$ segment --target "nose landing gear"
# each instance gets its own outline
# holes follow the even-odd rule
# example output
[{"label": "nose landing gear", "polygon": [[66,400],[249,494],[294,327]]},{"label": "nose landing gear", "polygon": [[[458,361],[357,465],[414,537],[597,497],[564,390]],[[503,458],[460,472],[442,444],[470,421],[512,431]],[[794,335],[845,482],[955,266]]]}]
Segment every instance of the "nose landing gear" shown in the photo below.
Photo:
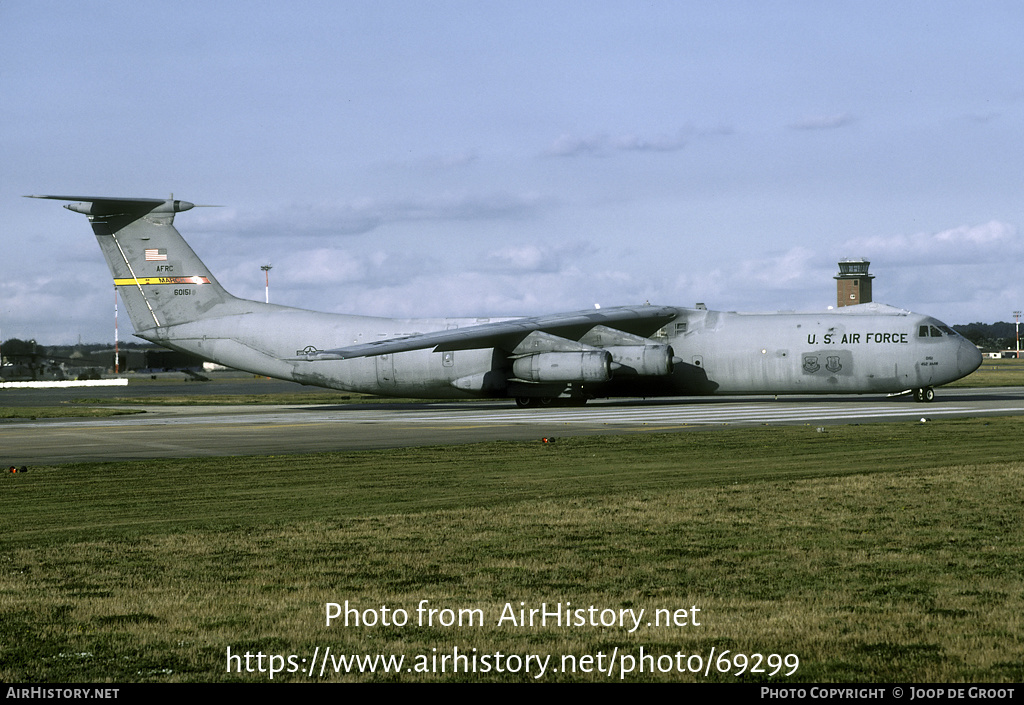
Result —
[{"label": "nose landing gear", "polygon": [[921,403],[930,403],[934,401],[935,397],[935,392],[933,387],[927,387],[923,388],[915,388],[913,391],[914,401]]}]

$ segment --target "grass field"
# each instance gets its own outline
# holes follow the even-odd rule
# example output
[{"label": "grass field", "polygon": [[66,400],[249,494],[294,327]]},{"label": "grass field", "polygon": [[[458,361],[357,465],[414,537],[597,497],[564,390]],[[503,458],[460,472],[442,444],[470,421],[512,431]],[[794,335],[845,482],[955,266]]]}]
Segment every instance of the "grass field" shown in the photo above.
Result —
[{"label": "grass field", "polygon": [[[551,656],[541,681],[618,680],[643,649],[656,673],[627,673],[624,680],[901,682],[1024,681],[1024,542],[1024,470],[1019,451],[1024,419],[994,418],[861,426],[807,427],[563,439],[551,444],[498,442],[461,446],[279,457],[199,459],[44,467],[0,478],[5,534],[0,554],[0,681],[269,681],[270,654],[282,656],[275,680],[534,680],[540,668],[508,657]],[[507,604],[516,610],[567,603],[596,612],[645,609],[641,627],[497,624]],[[302,662],[329,647],[332,654],[395,655],[406,659],[399,673],[368,672],[306,676]],[[346,603],[368,616],[405,609],[410,622],[403,626],[325,626],[325,603]],[[456,648],[491,664],[489,673],[436,672]],[[755,654],[799,657],[794,674],[752,673]],[[646,626],[657,609],[698,620],[700,625]],[[484,623],[444,626],[440,619],[478,609]],[[228,672],[227,651],[249,655],[253,672]],[[419,626],[416,608],[423,599],[439,611],[432,626]],[[708,675],[689,673],[695,654],[714,663]],[[586,654],[612,673],[586,672]],[[497,672],[496,652],[506,655],[505,672]]]},{"label": "grass field", "polygon": [[0,407],[0,419],[26,419],[49,418],[93,418],[135,414],[140,412],[132,410],[98,407],[52,406],[24,407]]},{"label": "grass field", "polygon": [[989,387],[1012,386],[1024,386],[1024,360],[1012,359],[985,359],[978,370],[964,378],[945,386],[956,387]]}]

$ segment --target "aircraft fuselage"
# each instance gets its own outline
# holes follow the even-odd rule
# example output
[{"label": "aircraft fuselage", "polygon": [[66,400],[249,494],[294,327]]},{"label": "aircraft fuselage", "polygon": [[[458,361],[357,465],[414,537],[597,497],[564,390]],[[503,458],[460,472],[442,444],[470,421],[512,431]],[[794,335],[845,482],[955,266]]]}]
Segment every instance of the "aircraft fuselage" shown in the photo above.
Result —
[{"label": "aircraft fuselage", "polygon": [[266,312],[226,317],[211,326],[204,322],[182,324],[145,333],[147,339],[251,372],[340,390],[397,396],[451,398],[502,396],[675,396],[721,394],[827,394],[892,393],[941,385],[966,375],[978,367],[982,358],[976,347],[934,318],[882,305],[867,305],[817,313],[739,313],[680,308],[676,319],[650,338],[650,342],[671,344],[676,361],[670,374],[662,376],[614,374],[608,382],[539,384],[510,381],[511,360],[507,352],[491,348],[437,352],[428,349],[339,360],[305,361],[291,359],[307,347],[320,350],[379,340],[402,338],[428,331],[470,327],[500,319],[393,319],[320,313],[282,307]]}]

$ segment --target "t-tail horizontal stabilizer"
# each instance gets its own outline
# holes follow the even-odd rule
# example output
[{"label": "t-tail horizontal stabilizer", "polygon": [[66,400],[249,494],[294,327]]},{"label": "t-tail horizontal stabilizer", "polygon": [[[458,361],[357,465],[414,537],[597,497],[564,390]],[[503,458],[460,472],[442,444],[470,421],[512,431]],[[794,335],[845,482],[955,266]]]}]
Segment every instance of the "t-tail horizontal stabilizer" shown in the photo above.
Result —
[{"label": "t-tail horizontal stabilizer", "polygon": [[[196,206],[192,203],[185,201],[170,199],[156,199],[78,196],[32,195],[28,198],[70,201],[78,201],[78,203],[70,203],[65,205],[65,209],[91,216],[111,217],[109,216],[153,213],[172,213],[190,210]],[[215,206],[198,206],[202,207],[217,207]]]},{"label": "t-tail horizontal stabilizer", "polygon": [[226,292],[173,226],[174,214],[197,207],[186,200],[38,195],[30,198],[71,201],[65,208],[87,216],[127,309],[136,333],[145,338],[153,338],[145,332],[237,311],[223,309],[224,304],[240,301]]}]

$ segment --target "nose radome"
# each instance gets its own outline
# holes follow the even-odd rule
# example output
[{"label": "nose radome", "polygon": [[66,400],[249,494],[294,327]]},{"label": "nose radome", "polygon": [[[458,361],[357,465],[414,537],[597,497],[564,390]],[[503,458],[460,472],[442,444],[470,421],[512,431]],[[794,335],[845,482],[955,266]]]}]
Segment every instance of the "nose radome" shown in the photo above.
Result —
[{"label": "nose radome", "polygon": [[968,375],[980,367],[982,360],[982,356],[981,352],[976,346],[966,339],[961,339],[959,345],[957,355],[957,363],[958,371],[961,377]]}]

